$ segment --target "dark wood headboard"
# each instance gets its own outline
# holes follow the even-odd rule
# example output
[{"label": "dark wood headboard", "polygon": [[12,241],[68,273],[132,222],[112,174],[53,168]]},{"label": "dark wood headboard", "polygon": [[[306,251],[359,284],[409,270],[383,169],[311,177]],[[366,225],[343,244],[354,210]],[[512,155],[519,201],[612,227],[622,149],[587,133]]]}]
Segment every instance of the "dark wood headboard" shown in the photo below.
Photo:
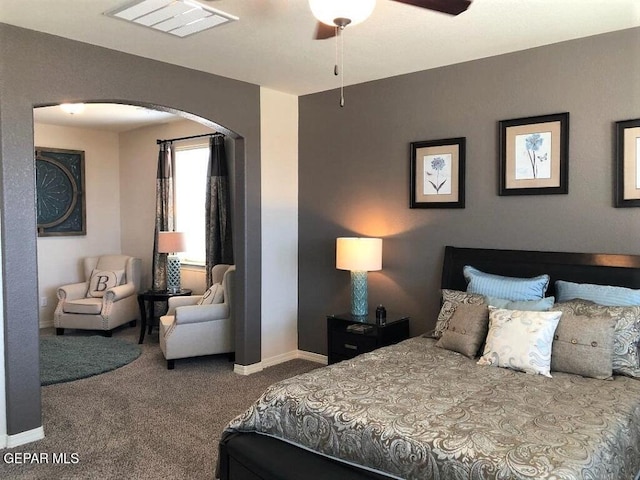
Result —
[{"label": "dark wood headboard", "polygon": [[640,289],[640,255],[573,253],[536,251],[461,248],[446,245],[442,275],[441,288],[466,291],[466,282],[463,276],[463,266],[470,265],[484,272],[513,277],[531,277],[546,273],[551,277],[547,296],[555,295],[555,280],[564,280],[579,283],[587,283],[622,286]]}]

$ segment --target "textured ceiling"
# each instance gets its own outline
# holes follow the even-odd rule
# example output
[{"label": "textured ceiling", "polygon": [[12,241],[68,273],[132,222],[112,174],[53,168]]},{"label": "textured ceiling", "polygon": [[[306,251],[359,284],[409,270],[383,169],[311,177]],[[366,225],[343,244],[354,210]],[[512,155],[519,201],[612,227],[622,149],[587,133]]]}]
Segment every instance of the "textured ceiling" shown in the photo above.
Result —
[{"label": "textured ceiling", "polygon": [[135,129],[147,125],[175,121],[183,118],[172,114],[131,105],[92,103],[93,104],[86,104],[82,112],[74,114],[64,113],[59,106],[41,107],[34,109],[34,122],[39,123],[57,125],[70,127],[91,128],[115,132],[121,132]]},{"label": "textured ceiling", "polygon": [[[315,21],[305,0],[200,0],[205,4],[240,17],[238,21],[185,38],[176,37],[105,16],[103,13],[126,4],[128,0],[0,0],[0,22],[11,24],[244,81],[297,95],[338,88],[340,80],[333,75],[335,40],[313,40]],[[344,81],[346,85],[368,81],[606,32],[640,26],[640,0],[475,0],[467,12],[454,17],[387,0],[379,0],[372,15],[365,23],[345,29]]]}]

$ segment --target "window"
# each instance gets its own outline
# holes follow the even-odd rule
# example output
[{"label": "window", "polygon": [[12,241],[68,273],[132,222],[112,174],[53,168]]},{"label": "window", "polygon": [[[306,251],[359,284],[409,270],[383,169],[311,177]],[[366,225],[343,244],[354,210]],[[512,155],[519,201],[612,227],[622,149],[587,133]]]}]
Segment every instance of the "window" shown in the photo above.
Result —
[{"label": "window", "polygon": [[177,253],[182,263],[201,265],[205,265],[205,206],[206,184],[209,155],[209,146],[200,146],[177,149],[175,153],[175,167],[174,171],[175,187],[175,203],[174,207],[175,221],[175,229],[185,233],[187,245],[187,251]]}]

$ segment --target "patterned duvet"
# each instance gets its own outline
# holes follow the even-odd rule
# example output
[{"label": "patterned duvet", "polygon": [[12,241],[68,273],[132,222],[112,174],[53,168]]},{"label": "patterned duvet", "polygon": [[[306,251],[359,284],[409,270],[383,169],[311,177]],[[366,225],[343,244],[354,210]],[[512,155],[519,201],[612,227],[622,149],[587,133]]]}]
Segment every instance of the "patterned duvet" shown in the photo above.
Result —
[{"label": "patterned duvet", "polygon": [[410,479],[633,479],[640,469],[640,380],[618,376],[611,380],[590,379],[552,371],[553,378],[522,373],[502,368],[482,366],[459,354],[435,347],[435,341],[427,338],[414,338],[394,346],[383,348],[355,359],[316,370],[272,385],[251,408],[228,425],[227,431],[258,431],[316,451],[398,477]]}]

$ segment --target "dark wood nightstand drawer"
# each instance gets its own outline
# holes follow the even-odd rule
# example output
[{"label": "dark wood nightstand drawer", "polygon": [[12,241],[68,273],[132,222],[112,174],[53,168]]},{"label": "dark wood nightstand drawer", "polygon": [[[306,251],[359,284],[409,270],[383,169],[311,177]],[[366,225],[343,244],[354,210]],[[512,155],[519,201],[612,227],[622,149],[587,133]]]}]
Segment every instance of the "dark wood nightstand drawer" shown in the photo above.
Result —
[{"label": "dark wood nightstand drawer", "polygon": [[362,334],[358,334],[336,331],[331,337],[331,341],[330,350],[336,354],[346,356],[350,358],[359,354],[370,351],[376,348],[377,344],[377,338]]},{"label": "dark wood nightstand drawer", "polygon": [[341,315],[331,315],[327,317],[328,363],[330,364],[349,359],[366,352],[370,352],[380,347],[390,345],[409,338],[409,317],[388,317],[387,323],[379,324],[367,317],[355,317],[349,314]]}]

